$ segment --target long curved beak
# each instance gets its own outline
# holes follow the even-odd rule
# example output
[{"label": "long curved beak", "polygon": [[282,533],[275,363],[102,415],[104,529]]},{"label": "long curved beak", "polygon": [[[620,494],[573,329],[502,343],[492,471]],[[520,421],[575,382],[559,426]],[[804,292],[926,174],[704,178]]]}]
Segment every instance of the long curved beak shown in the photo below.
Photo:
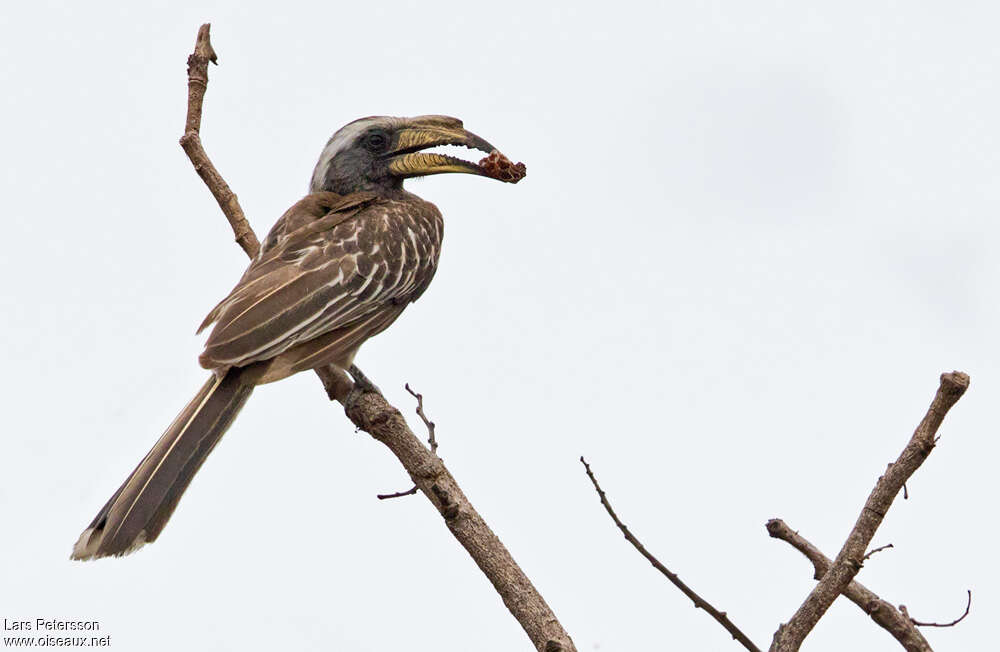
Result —
[{"label": "long curved beak", "polygon": [[[444,116],[423,116],[409,120],[407,126],[397,130],[394,145],[387,154],[389,172],[400,179],[446,173],[467,173],[515,183],[524,175],[514,179],[498,175],[494,166],[487,163],[492,157],[501,156],[491,144],[479,136],[464,129],[461,120]],[[478,163],[443,154],[420,151],[444,145],[458,145],[492,154]]]}]

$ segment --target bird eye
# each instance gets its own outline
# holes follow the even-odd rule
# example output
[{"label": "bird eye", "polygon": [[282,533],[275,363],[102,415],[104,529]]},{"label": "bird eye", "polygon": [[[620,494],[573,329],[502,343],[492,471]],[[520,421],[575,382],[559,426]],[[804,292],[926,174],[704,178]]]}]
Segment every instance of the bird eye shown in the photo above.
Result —
[{"label": "bird eye", "polygon": [[366,148],[373,152],[380,152],[385,150],[388,144],[388,139],[386,135],[382,133],[376,132],[367,135],[364,142]]}]

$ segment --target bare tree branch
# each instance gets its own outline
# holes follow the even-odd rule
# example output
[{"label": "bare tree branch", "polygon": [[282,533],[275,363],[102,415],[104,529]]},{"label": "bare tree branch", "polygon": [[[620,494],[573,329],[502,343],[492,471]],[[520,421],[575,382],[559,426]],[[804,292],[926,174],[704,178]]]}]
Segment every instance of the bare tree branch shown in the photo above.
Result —
[{"label": "bare tree branch", "polygon": [[[408,427],[399,411],[388,403],[378,390],[358,372],[352,390],[343,392],[344,374],[333,368],[317,369],[329,397],[342,403],[346,414],[356,426],[387,446],[395,454],[417,486],[439,510],[452,534],[466,550],[493,585],[507,607],[528,635],[537,650],[548,652],[575,652],[575,646],[546,603],[500,541],[473,507],[436,454],[426,448]],[[199,30],[194,52],[189,58],[188,72],[189,80],[188,109],[185,131],[180,143],[227,218],[241,247],[252,259],[259,249],[259,242],[246,219],[235,195],[209,160],[201,144],[199,135],[202,104],[208,80],[207,75],[208,62],[217,60],[209,39],[209,24]]]},{"label": "bare tree branch", "polygon": [[210,24],[203,24],[199,30],[194,51],[188,58],[188,107],[184,133],[179,142],[191,161],[196,171],[212,193],[233,229],[236,241],[249,257],[253,258],[259,249],[259,243],[245,216],[236,196],[207,156],[200,139],[200,129],[204,96],[207,90],[209,62],[217,64],[217,58],[210,41]]},{"label": "bare tree branch", "polygon": [[738,641],[748,650],[752,652],[760,652],[759,648],[730,620],[725,612],[720,612],[691,589],[674,573],[665,567],[656,557],[652,555],[621,521],[610,504],[605,493],[599,484],[588,463],[581,455],[580,460],[584,466],[587,474],[593,484],[602,504],[616,525],[623,533],[627,541],[686,596],[693,601],[695,607],[703,609],[710,615],[732,635],[733,639]]},{"label": "bare tree branch", "polygon": [[[906,615],[855,580],[852,580],[844,590],[844,595],[870,616],[872,620],[888,632],[909,652],[932,652],[930,645]],[[767,530],[770,536],[787,542],[804,555],[814,565],[814,579],[820,580],[829,570],[831,562],[821,551],[779,519],[773,519],[767,522]]]},{"label": "bare tree branch", "polygon": [[967,590],[968,597],[966,607],[964,613],[956,619],[948,623],[942,623],[924,622],[918,621],[909,616],[909,614],[905,605],[900,605],[899,609],[902,613],[914,625],[924,627],[938,627],[943,628],[948,627],[952,627],[956,625],[966,618],[969,614],[971,606],[971,590]]},{"label": "bare tree branch", "polygon": [[834,601],[847,587],[860,569],[865,552],[895,497],[908,479],[929,455],[935,444],[935,435],[949,409],[960,399],[970,384],[968,375],[956,371],[941,375],[939,388],[925,416],[897,460],[889,465],[884,475],[880,477],[840,552],[829,569],[787,624],[781,625],[775,634],[770,648],[771,652],[797,652],[805,638]]}]

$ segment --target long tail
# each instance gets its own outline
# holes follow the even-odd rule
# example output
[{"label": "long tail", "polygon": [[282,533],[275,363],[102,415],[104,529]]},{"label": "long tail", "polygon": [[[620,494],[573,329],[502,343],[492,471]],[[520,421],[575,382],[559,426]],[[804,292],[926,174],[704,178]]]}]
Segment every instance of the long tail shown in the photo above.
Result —
[{"label": "long tail", "polygon": [[251,394],[254,385],[241,382],[241,370],[235,368],[222,377],[213,376],[176,418],[146,456],[100,511],[75,544],[71,558],[81,560],[128,554],[146,543],[154,541],[162,530],[194,475],[228,428]]}]

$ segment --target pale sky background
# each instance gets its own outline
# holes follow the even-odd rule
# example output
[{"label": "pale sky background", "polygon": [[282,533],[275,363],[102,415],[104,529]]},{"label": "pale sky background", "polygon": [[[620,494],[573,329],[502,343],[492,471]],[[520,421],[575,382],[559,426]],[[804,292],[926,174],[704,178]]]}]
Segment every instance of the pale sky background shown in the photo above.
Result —
[{"label": "pale sky background", "polygon": [[[196,478],[160,539],[131,557],[81,564],[67,559],[78,534],[204,380],[194,328],[247,265],[220,213],[179,147],[186,99],[185,62],[199,24],[210,20],[221,66],[212,68],[203,131],[206,148],[237,193],[259,234],[304,193],[316,158],[331,132],[360,115],[450,113],[529,168],[518,187],[453,174],[408,184],[444,212],[447,233],[439,272],[429,292],[388,331],[363,347],[356,361],[411,418],[404,381],[424,393],[445,462],[584,651],[741,649],[629,547],[601,508],[577,458],[586,455],[624,520],[655,554],[765,647],[814,584],[805,558],[764,532],[767,518],[781,517],[833,557],[880,473],[904,446],[946,370],[968,371],[973,386],[944,422],[938,447],[909,484],[910,500],[898,500],[872,544],[895,544],[867,563],[858,580],[922,620],[952,620],[973,589],[972,615],[957,628],[923,632],[941,650],[989,649],[1000,608],[996,510],[1000,373],[1000,259],[1000,101],[997,3],[908,2],[748,3],[488,3],[288,2],[271,3],[24,3],[8,6],[0,26],[3,135],[4,301],[3,447],[0,456],[0,618],[98,619],[117,652],[175,650],[528,650],[530,642],[424,497],[378,502],[374,494],[407,488],[408,479],[388,450],[354,428],[308,373],[260,389]],[[857,607],[842,598],[806,642],[805,650],[898,650]]]}]

